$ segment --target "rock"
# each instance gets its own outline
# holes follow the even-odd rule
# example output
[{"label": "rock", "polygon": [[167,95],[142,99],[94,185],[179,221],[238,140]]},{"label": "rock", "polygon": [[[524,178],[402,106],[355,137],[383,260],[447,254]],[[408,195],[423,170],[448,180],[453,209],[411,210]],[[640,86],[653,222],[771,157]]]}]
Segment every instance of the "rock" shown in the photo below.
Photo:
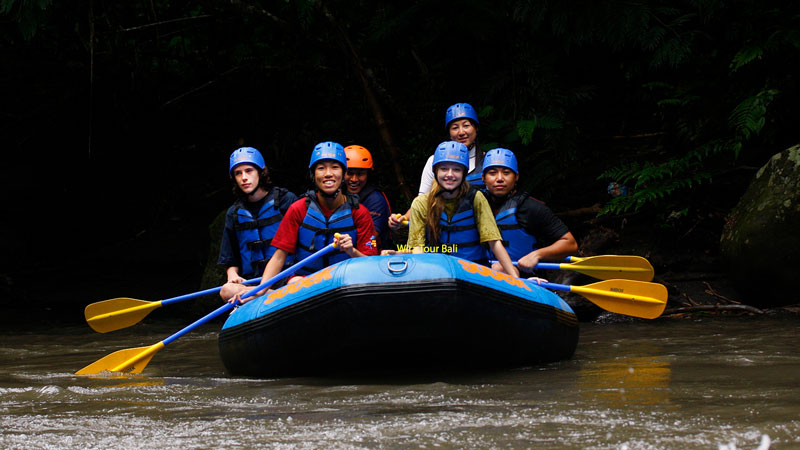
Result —
[{"label": "rock", "polygon": [[220,212],[213,222],[208,226],[209,231],[210,241],[207,260],[201,281],[201,288],[206,289],[223,285],[226,281],[226,277],[225,268],[217,264],[220,249],[221,239],[224,227],[226,209]]},{"label": "rock", "polygon": [[799,295],[794,282],[800,272],[800,175],[800,145],[796,145],[772,157],[769,162],[760,169],[735,208],[731,211],[726,220],[720,242],[720,251],[728,263],[734,283],[749,304],[761,306],[776,306],[797,303]]}]

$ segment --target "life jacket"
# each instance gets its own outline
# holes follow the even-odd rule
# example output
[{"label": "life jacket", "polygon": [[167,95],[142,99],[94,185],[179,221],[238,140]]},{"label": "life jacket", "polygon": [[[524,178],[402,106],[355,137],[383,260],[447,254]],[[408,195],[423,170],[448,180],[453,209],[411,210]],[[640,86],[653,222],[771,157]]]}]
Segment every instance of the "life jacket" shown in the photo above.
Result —
[{"label": "life jacket", "polygon": [[482,179],[483,172],[482,167],[483,162],[481,158],[478,157],[479,153],[476,147],[475,167],[469,172],[466,177],[466,181],[472,186],[480,190],[485,188],[485,184]]},{"label": "life jacket", "polygon": [[[385,201],[390,215],[391,213],[391,206],[383,191],[380,190],[372,184],[368,184],[357,194],[361,204],[364,204],[367,208],[370,203],[366,200],[371,196],[377,196]],[[378,236],[380,240],[379,248],[386,249],[393,249],[391,232],[388,226],[388,217],[384,217],[380,226],[376,223],[374,227],[377,233],[379,228],[382,230]],[[373,223],[375,223],[375,218],[371,215],[373,218]]]},{"label": "life jacket", "polygon": [[241,201],[236,203],[234,228],[237,237],[241,259],[242,276],[247,278],[253,275],[260,275],[268,262],[275,252],[275,248],[270,246],[271,241],[276,233],[283,216],[280,210],[280,197],[289,191],[285,189],[273,187],[267,195],[256,217],[252,215],[250,211],[246,209]]},{"label": "life jacket", "polygon": [[[517,261],[537,248],[537,239],[526,231],[518,221],[516,213],[518,208],[528,197],[528,193],[524,192],[512,196],[505,202],[495,216],[495,220],[503,238],[503,244],[507,251],[512,261]],[[490,259],[497,259],[493,257],[495,256],[490,254]]]},{"label": "life jacket", "polygon": [[440,238],[438,243],[433,243],[426,230],[426,240],[429,244],[450,246],[455,245],[455,252],[449,251],[449,255],[472,261],[483,261],[488,257],[484,248],[480,244],[480,237],[474,215],[473,204],[477,189],[471,188],[467,195],[462,197],[452,218],[448,218],[446,211],[442,211],[439,222]]},{"label": "life jacket", "polygon": [[[357,196],[346,194],[347,200],[341,205],[326,219],[317,201],[315,190],[305,193],[306,214],[299,228],[296,255],[298,262],[333,242],[335,233],[346,234],[350,235],[355,246],[358,241],[357,231],[352,212],[358,209],[359,205]],[[323,268],[349,258],[346,253],[339,251],[334,251],[313,262],[306,265],[302,268],[298,269],[297,274],[303,275],[315,272]]]},{"label": "life jacket", "polygon": [[466,180],[469,184],[477,189],[485,189],[485,184],[482,178],[482,167],[477,167],[471,172],[467,175]]}]

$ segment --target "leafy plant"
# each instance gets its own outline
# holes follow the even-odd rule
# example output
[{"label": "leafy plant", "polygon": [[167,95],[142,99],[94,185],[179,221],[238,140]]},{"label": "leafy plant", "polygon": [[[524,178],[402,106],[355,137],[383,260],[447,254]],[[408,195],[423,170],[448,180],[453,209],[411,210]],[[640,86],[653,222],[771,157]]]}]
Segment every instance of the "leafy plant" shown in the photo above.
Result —
[{"label": "leafy plant", "polygon": [[[758,134],[766,124],[767,107],[779,91],[772,89],[763,89],[755,95],[745,98],[734,108],[729,117],[728,124],[732,132],[731,136],[713,140],[690,150],[680,157],[664,161],[658,164],[649,162],[641,163],[636,161],[604,171],[598,178],[628,186],[628,193],[614,198],[603,207],[600,214],[614,213],[619,214],[632,210],[636,211],[647,205],[656,205],[682,190],[693,188],[701,183],[712,181],[712,175],[705,167],[704,163],[713,155],[731,154],[733,159],[737,159],[745,142]],[[663,103],[668,105],[687,104],[682,99]]]}]

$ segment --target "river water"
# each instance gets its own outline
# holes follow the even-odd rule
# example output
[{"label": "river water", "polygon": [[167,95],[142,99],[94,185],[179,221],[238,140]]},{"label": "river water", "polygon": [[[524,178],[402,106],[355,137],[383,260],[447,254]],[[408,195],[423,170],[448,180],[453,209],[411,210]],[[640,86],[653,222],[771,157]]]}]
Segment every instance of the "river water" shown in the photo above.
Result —
[{"label": "river water", "polygon": [[486,448],[715,449],[733,444],[740,449],[755,449],[766,438],[774,449],[800,448],[800,321],[795,317],[670,319],[582,325],[578,350],[572,359],[554,364],[488,373],[273,379],[263,380],[227,377],[219,359],[216,341],[217,324],[201,328],[158,352],[140,376],[74,376],[73,372],[113,351],[156,343],[186,325],[152,319],[129,329],[103,335],[93,333],[87,326],[56,326],[40,330],[0,331],[0,449],[153,448],[178,449],[199,448]]}]

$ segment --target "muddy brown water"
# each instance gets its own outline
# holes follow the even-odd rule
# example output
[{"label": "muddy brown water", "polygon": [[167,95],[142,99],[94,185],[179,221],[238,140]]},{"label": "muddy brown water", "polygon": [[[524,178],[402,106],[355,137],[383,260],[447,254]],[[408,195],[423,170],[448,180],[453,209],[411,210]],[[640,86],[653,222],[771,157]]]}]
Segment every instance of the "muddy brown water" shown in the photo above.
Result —
[{"label": "muddy brown water", "polygon": [[800,448],[800,321],[796,317],[710,318],[583,324],[577,352],[569,361],[504,371],[459,374],[267,379],[230,378],[219,361],[216,338],[219,325],[208,325],[178,340],[155,355],[141,376],[74,376],[74,371],[114,351],[156,343],[183,327],[186,323],[153,319],[126,330],[102,335],[74,325],[0,332],[0,448],[155,448],[174,449],[203,448],[485,448],[714,449],[733,443],[740,449],[754,449],[766,438],[774,449]]}]

